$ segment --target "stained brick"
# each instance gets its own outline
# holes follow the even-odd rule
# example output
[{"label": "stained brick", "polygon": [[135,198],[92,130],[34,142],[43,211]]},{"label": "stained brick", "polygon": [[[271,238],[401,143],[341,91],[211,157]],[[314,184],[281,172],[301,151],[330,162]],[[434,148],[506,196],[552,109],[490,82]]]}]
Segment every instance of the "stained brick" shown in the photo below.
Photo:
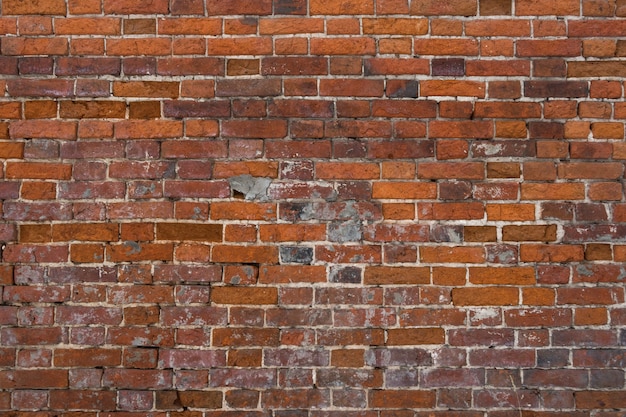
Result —
[{"label": "stained brick", "polygon": [[0,257],[0,367],[0,413],[34,415],[148,414],[267,417],[269,410],[278,417],[339,417],[508,416],[551,417],[562,412],[575,417],[616,417],[624,406],[624,289],[626,241],[624,190],[624,66],[626,2],[619,0],[458,0],[454,2],[431,0],[147,0],[5,0],[2,5],[0,136]]}]

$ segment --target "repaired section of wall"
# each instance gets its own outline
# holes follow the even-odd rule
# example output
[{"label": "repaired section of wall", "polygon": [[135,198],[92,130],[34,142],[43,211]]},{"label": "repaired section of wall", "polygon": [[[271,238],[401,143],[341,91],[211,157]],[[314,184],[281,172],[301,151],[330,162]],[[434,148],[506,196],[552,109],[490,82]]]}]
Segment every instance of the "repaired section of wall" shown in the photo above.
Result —
[{"label": "repaired section of wall", "polygon": [[2,0],[0,22],[0,128],[1,204],[0,415],[25,417],[623,417],[626,412],[626,265],[625,141],[626,1],[614,0]]}]

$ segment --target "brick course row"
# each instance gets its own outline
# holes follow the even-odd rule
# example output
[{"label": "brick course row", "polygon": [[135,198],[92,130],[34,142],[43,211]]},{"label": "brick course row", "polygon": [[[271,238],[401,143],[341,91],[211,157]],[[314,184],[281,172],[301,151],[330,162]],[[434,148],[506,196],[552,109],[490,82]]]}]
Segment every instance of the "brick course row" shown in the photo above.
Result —
[{"label": "brick course row", "polygon": [[619,417],[626,413],[626,293],[625,106],[626,0],[154,0],[3,0],[0,6],[0,244],[0,415],[35,417]]}]

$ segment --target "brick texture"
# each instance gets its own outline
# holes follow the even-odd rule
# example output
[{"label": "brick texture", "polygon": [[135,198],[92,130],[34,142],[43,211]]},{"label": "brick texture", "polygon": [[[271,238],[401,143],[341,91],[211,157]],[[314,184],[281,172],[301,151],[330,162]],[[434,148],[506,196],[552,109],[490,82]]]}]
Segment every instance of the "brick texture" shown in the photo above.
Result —
[{"label": "brick texture", "polygon": [[619,417],[626,415],[626,221],[625,176],[626,0],[2,0],[0,16],[0,415],[20,417]]}]

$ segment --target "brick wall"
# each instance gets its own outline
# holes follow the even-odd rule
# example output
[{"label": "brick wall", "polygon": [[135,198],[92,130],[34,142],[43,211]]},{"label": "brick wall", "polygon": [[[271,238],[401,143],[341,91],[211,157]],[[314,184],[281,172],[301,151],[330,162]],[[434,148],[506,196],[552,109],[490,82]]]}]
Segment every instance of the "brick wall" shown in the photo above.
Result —
[{"label": "brick wall", "polygon": [[35,417],[431,417],[620,417],[625,415],[626,319],[626,202],[623,194],[626,42],[626,0],[2,0],[1,9],[0,181],[2,262],[0,269],[0,415]]}]

